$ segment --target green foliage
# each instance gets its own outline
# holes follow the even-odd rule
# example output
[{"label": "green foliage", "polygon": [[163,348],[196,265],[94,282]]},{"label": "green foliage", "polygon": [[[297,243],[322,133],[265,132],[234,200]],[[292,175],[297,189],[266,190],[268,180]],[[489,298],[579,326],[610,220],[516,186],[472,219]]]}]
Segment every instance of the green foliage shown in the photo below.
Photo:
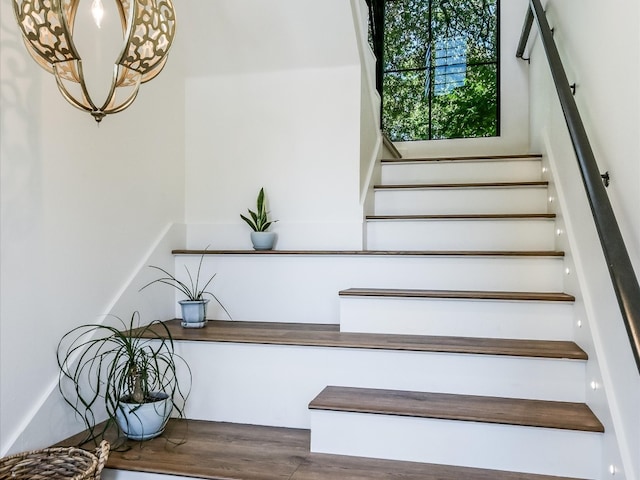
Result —
[{"label": "green foliage", "polygon": [[169,272],[161,267],[150,265],[148,267],[157,270],[163,274],[163,276],[152,281],[140,288],[140,291],[156,283],[164,284],[174,288],[186,296],[188,300],[195,301],[200,301],[204,300],[204,296],[208,295],[218,303],[230,319],[231,317],[225,306],[220,301],[213,293],[206,290],[216,276],[215,272],[202,286],[200,283],[201,269],[204,257],[208,246],[201,256],[196,273],[195,278],[185,264],[185,269],[189,279],[189,283],[182,282]]},{"label": "green foliage", "polygon": [[[498,71],[497,0],[386,0],[384,52],[383,103],[383,120],[384,128],[392,140],[401,141],[447,138],[477,137],[498,135]],[[443,91],[435,91],[436,75],[436,61],[435,54],[439,41],[452,40],[463,41],[465,48],[465,57],[455,60],[465,67],[464,83]]]},{"label": "green foliage", "polygon": [[255,212],[249,209],[248,212],[251,218],[249,218],[244,215],[240,214],[240,216],[251,228],[255,232],[266,232],[271,225],[278,220],[270,221],[268,217],[269,213],[266,208],[264,188],[261,188],[257,198],[257,209]]},{"label": "green foliage", "polygon": [[467,76],[468,80],[464,86],[454,89],[449,94],[435,97],[432,112],[432,138],[436,139],[445,138],[462,138],[494,136],[498,135],[497,122],[498,107],[495,92],[497,88],[495,66],[491,65],[482,65],[467,70]]},{"label": "green foliage", "polygon": [[409,141],[429,138],[429,100],[424,94],[424,86],[426,82],[425,71],[407,71],[405,72],[389,73],[385,74],[383,82],[384,100],[383,109],[384,127],[392,141]]},{"label": "green foliage", "polygon": [[390,1],[386,0],[385,4],[384,45],[384,71],[401,70],[425,67],[425,58],[430,44],[429,31],[429,0],[410,0]]},{"label": "green foliage", "polygon": [[[87,324],[74,328],[63,336],[57,347],[57,360],[60,371],[58,387],[64,399],[83,421],[87,429],[87,435],[79,444],[91,441],[98,442],[111,427],[119,428],[116,421],[116,413],[124,402],[142,403],[155,401],[154,392],[164,392],[172,399],[174,411],[180,417],[184,417],[184,406],[188,398],[191,386],[191,370],[185,360],[175,352],[173,339],[166,325],[158,320],[140,328],[140,315],[135,311],[128,324],[114,316],[120,324],[118,328],[103,324]],[[108,416],[107,421],[101,425],[96,421],[104,407]],[[178,365],[186,367],[186,378],[178,381]]]}]

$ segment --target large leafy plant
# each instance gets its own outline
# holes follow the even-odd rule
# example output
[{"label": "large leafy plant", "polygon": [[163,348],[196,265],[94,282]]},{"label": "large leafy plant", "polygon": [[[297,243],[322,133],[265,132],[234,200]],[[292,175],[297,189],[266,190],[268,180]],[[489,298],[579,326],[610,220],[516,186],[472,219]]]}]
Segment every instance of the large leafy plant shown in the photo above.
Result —
[{"label": "large leafy plant", "polygon": [[[59,390],[67,403],[83,421],[88,432],[80,444],[91,440],[97,443],[112,427],[118,429],[118,438],[123,439],[116,420],[116,412],[127,403],[149,403],[157,400],[156,393],[161,392],[172,398],[174,413],[179,417],[184,417],[184,406],[188,398],[191,386],[191,371],[186,361],[175,352],[174,341],[168,327],[159,320],[140,327],[140,315],[135,311],[128,323],[117,317],[108,317],[115,319],[116,327],[105,324],[87,324],[76,327],[63,336],[57,347],[57,360],[60,371]],[[106,409],[107,421],[99,423],[104,408]],[[179,368],[183,376],[179,378]]]},{"label": "large leafy plant", "polygon": [[255,212],[248,208],[248,212],[251,218],[241,214],[240,217],[256,232],[264,232],[276,221],[268,220],[269,213],[266,208],[264,188],[261,188],[257,198],[257,208]]}]

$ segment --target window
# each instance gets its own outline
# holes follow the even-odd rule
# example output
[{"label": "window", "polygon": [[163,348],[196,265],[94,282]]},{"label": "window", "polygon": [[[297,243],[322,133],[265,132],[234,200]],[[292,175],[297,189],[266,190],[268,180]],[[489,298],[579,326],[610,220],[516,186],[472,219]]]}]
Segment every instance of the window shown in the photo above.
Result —
[{"label": "window", "polygon": [[499,0],[378,0],[384,3],[384,32],[382,73],[383,127],[393,141],[499,136],[499,54],[498,50]]},{"label": "window", "polygon": [[[435,47],[435,54],[432,54],[431,48],[427,49],[426,64],[428,69],[432,68],[432,63],[435,63],[434,72],[434,83],[433,94],[437,96],[451,93],[455,88],[464,87],[466,75],[466,40],[462,37],[455,37],[457,38],[437,40]],[[427,85],[425,89],[425,95],[429,96],[430,78],[427,76]]]}]

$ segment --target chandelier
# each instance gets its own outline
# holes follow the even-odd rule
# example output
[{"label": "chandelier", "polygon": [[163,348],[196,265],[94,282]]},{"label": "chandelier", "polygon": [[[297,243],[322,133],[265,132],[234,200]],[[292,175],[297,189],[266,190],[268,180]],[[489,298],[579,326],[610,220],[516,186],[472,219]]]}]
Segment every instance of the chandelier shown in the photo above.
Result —
[{"label": "chandelier", "polygon": [[[152,79],[159,74],[166,62],[168,53],[174,38],[176,25],[175,12],[171,0],[115,0],[121,23],[123,36],[122,50],[114,66],[110,87],[104,103],[97,105],[91,98],[85,80],[82,61],[73,40],[74,29],[79,0],[12,0],[15,13],[27,50],[38,64],[55,77],[58,88],[65,99],[74,106],[90,113],[98,123],[107,115],[122,111],[132,104],[138,93],[140,85]],[[101,0],[93,0],[90,11],[98,28],[105,13]]]}]

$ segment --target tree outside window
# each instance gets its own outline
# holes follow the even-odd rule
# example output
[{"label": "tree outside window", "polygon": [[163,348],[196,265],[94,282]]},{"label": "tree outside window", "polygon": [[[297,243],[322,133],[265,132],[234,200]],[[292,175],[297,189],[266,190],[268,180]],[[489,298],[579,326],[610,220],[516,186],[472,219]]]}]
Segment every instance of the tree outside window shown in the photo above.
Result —
[{"label": "tree outside window", "polygon": [[499,106],[498,99],[499,77],[498,26],[499,0],[385,0],[382,92],[383,100],[382,114],[384,128],[393,141],[499,136]]}]

